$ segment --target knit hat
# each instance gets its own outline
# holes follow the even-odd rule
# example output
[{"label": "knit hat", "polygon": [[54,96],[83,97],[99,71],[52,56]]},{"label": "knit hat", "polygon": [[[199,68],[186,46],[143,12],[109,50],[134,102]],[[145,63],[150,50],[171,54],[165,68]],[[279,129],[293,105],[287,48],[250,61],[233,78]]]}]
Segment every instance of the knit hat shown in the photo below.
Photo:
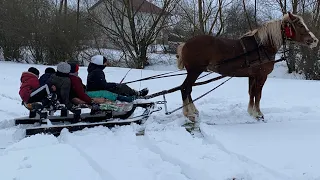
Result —
[{"label": "knit hat", "polygon": [[71,67],[68,63],[64,62],[62,62],[58,64],[57,67],[57,71],[61,73],[68,74],[70,73]]},{"label": "knit hat", "polygon": [[98,65],[104,65],[107,61],[107,60],[104,56],[100,55],[96,55],[91,58],[91,63]]},{"label": "knit hat", "polygon": [[28,72],[30,72],[36,75],[36,76],[40,76],[38,75],[40,74],[38,69],[34,67],[30,67],[28,70]]},{"label": "knit hat", "polygon": [[71,68],[70,73],[74,73],[78,72],[79,68],[79,64],[76,62],[67,62],[70,64]]},{"label": "knit hat", "polygon": [[55,69],[51,67],[49,67],[45,69],[45,73],[50,73],[51,74],[55,73]]}]

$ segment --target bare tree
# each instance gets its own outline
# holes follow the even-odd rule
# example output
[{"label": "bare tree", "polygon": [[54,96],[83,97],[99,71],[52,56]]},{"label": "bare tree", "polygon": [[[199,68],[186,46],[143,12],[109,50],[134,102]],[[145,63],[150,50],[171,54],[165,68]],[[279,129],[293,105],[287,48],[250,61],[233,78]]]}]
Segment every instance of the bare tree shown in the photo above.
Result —
[{"label": "bare tree", "polygon": [[127,65],[131,67],[142,68],[147,64],[147,50],[150,45],[155,42],[164,29],[170,26],[169,21],[172,12],[176,6],[179,0],[164,0],[158,3],[160,8],[145,0],[120,0],[116,1],[112,0],[105,0],[98,6],[89,10],[91,20],[102,28],[102,33],[109,43],[122,50],[126,57]]},{"label": "bare tree", "polygon": [[224,19],[223,15],[223,11],[224,7],[228,6],[230,3],[225,0],[195,0],[192,2],[188,1],[184,1],[180,3],[179,9],[181,10],[181,17],[183,21],[187,22],[192,25],[193,35],[202,34],[211,34],[220,35],[223,29],[223,19]]},{"label": "bare tree", "polygon": [[255,6],[251,4],[244,3],[243,1],[237,0],[239,1],[234,1],[231,6],[225,9],[225,17],[224,30],[222,34],[222,36],[231,38],[235,39],[240,37],[240,36],[258,26],[262,21],[259,16],[255,17]]}]

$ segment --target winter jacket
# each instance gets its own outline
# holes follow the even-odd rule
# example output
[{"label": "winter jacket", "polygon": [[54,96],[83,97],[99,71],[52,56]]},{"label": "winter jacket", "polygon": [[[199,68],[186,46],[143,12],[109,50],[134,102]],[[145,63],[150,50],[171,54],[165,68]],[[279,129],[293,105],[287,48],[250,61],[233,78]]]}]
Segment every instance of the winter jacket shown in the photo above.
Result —
[{"label": "winter jacket", "polygon": [[30,94],[35,90],[40,87],[39,81],[37,76],[34,74],[30,72],[23,72],[20,79],[21,80],[21,84],[20,88],[19,93],[20,96],[23,101],[24,102],[28,102],[30,98]]},{"label": "winter jacket", "polygon": [[56,91],[58,98],[59,99],[61,103],[65,104],[68,109],[71,109],[73,105],[70,101],[69,98],[69,96],[71,88],[71,81],[69,77],[69,74],[65,74],[57,72],[57,73],[51,75],[47,82],[47,83],[50,88],[53,84],[56,88]]},{"label": "winter jacket", "polygon": [[50,77],[53,73],[46,73],[42,75],[39,79],[40,86],[42,86],[46,84],[47,84],[47,82]]},{"label": "winter jacket", "polygon": [[87,82],[87,91],[92,91],[107,90],[116,86],[116,83],[107,83],[103,69],[106,67],[102,65],[98,65],[91,63],[90,63],[87,70],[88,71]]},{"label": "winter jacket", "polygon": [[84,101],[88,104],[92,104],[91,99],[85,92],[84,86],[80,77],[74,75],[70,75],[69,77],[71,81],[71,89],[72,93],[74,93],[76,97]]}]

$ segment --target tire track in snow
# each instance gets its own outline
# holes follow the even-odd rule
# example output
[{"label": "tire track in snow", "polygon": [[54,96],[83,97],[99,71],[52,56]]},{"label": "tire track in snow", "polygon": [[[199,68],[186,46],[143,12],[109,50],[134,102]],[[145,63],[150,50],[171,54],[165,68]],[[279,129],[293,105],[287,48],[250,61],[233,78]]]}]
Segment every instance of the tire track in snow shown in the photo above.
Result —
[{"label": "tire track in snow", "polygon": [[216,139],[214,135],[210,135],[203,130],[206,128],[201,128],[204,125],[200,125],[201,131],[203,136],[204,141],[205,141],[210,144],[214,144],[218,146],[221,150],[225,152],[231,156],[235,156],[241,161],[249,164],[253,164],[264,169],[269,173],[284,180],[285,179],[292,179],[287,176],[269,168],[243,155],[239,154],[238,154],[227,149],[220,141]]}]

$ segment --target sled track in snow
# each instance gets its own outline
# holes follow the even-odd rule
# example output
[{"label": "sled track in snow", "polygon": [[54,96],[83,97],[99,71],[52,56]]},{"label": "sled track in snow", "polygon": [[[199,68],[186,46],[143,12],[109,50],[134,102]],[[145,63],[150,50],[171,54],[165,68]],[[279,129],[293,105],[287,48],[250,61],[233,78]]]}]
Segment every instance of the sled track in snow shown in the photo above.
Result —
[{"label": "sled track in snow", "polygon": [[148,136],[148,134],[145,134],[140,140],[138,145],[142,146],[147,148],[154,153],[160,155],[161,159],[171,164],[179,166],[181,169],[181,174],[182,174],[188,178],[191,179],[198,180],[196,179],[207,180],[211,180],[206,177],[208,177],[206,171],[199,171],[194,169],[187,164],[183,162],[177,158],[170,157],[170,156],[166,154],[166,153],[156,146]]},{"label": "sled track in snow", "polygon": [[16,117],[21,116],[21,114],[13,112],[5,111],[0,109],[0,112],[7,114],[11,116]]},{"label": "sled track in snow", "polygon": [[[210,174],[206,170],[198,169],[189,165],[189,163],[185,162],[179,157],[175,157],[165,150],[161,149],[156,143],[147,131],[144,136],[140,138],[137,145],[142,147],[147,148],[151,151],[159,155],[163,161],[165,161],[171,164],[179,166],[181,169],[181,173],[188,178],[194,180],[198,179],[205,180],[211,180]],[[200,124],[201,133],[197,131],[194,135],[190,134],[193,138],[201,139],[204,144],[210,145],[214,145],[223,152],[227,154],[231,157],[233,157],[239,161],[250,166],[255,166],[261,170],[266,172],[278,179],[278,178],[283,180],[291,178],[267,167],[243,155],[235,153],[228,149],[219,141],[212,135],[205,132],[205,128],[201,128],[202,126]],[[240,178],[241,179],[246,178],[241,175],[236,177],[236,179]],[[163,141],[166,142],[166,140]]]},{"label": "sled track in snow", "polygon": [[9,96],[5,94],[0,94],[1,97],[12,100],[21,102],[21,99]]},{"label": "sled track in snow", "polygon": [[3,110],[0,109],[0,114],[4,114],[4,116],[8,115],[10,117],[2,119],[0,121],[0,129],[10,128],[15,126],[14,123],[14,117],[18,117],[22,115],[19,113],[11,112]]},{"label": "sled track in snow", "polygon": [[202,129],[203,140],[209,144],[214,144],[218,146],[221,150],[225,152],[231,156],[234,156],[241,161],[244,162],[257,165],[257,166],[262,168],[266,170],[269,173],[277,177],[281,177],[281,179],[285,180],[285,179],[289,180],[290,178],[285,175],[282,174],[278,172],[268,168],[257,162],[243,155],[239,154],[236,153],[229,150],[219,141],[213,136],[215,135],[209,135],[204,131]]},{"label": "sled track in snow", "polygon": [[80,153],[81,157],[83,157],[88,163],[99,175],[102,180],[116,180],[113,176],[104,169],[93,159],[86,153],[80,149],[80,148],[75,145],[71,144],[73,143],[65,142],[67,144],[71,146],[71,147],[75,149]]}]

